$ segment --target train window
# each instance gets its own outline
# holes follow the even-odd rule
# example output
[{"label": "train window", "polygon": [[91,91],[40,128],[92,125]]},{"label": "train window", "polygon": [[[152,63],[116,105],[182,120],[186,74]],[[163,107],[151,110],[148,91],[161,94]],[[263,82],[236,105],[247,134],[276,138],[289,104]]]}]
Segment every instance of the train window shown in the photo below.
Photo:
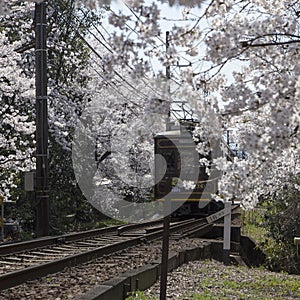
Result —
[{"label": "train window", "polygon": [[176,173],[179,168],[180,170],[180,166],[178,166],[178,155],[176,150],[172,149],[163,149],[165,150],[161,153],[165,159],[167,164],[167,173],[170,174]]}]

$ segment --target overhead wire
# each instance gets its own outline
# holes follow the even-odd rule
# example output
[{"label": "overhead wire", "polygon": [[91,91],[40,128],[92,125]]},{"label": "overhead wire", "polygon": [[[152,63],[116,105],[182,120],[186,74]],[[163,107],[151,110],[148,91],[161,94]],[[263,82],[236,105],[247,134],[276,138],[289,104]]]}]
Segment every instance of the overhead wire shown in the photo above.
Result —
[{"label": "overhead wire", "polygon": [[[148,97],[148,95],[143,93],[141,90],[139,90],[134,86],[127,80],[118,72],[114,69],[113,68],[113,73],[123,81],[138,94],[142,95],[144,97]],[[82,36],[76,28],[75,27],[76,33],[78,36],[99,59],[103,60],[103,58],[93,46]],[[77,21],[81,22],[81,20],[73,13],[72,13],[75,19],[77,19]],[[100,77],[107,82],[108,80],[104,78],[104,76]],[[67,9],[66,5],[62,3],[61,3],[65,8],[66,9]],[[93,34],[90,30],[86,30],[90,33],[94,36]],[[55,9],[55,8],[52,4],[51,6]],[[63,17],[64,17],[62,14],[60,15]],[[99,39],[96,40],[99,41]],[[100,44],[103,45],[103,43]],[[103,67],[102,65],[101,68]]]},{"label": "overhead wire", "polygon": [[[106,46],[96,35],[88,30],[98,42],[106,48],[110,53],[114,53],[113,52],[110,48],[107,48],[111,46]],[[141,22],[143,22],[135,13],[126,3],[124,3],[135,17]],[[143,78],[140,78],[143,82],[146,85],[155,93],[157,93],[157,90],[151,87],[149,83],[144,81]],[[102,36],[107,44],[109,43],[107,41],[101,33],[96,25],[92,22],[92,26],[96,29],[97,32],[101,34],[101,38]],[[133,32],[138,36],[140,35],[138,32],[129,25],[128,25],[126,21],[125,25]],[[110,8],[107,9],[112,12],[115,16],[119,17],[119,15]],[[100,25],[111,38],[111,35],[105,28],[101,23]],[[166,44],[160,37],[156,35],[157,38],[161,41],[163,45],[166,45]],[[79,9],[84,16],[88,15],[87,14],[86,12],[79,8]],[[180,85],[179,81],[178,83],[174,78],[171,78],[171,81],[175,82],[176,84]],[[127,65],[133,72],[134,70],[128,63]],[[181,57],[184,59],[191,64],[191,62],[185,58]],[[149,77],[148,79],[144,74],[145,79],[149,82]],[[157,47],[161,47],[162,45],[157,45],[159,46],[154,46]],[[99,55],[92,50],[97,56]],[[76,18],[78,16],[74,15],[75,19]],[[153,67],[152,65],[152,69],[154,70]],[[120,77],[118,73],[117,75]]]},{"label": "overhead wire", "polygon": [[[146,83],[143,78],[140,78],[140,80],[142,80],[144,84],[148,86],[154,93],[157,93],[157,90],[151,87],[151,86],[147,81],[149,81],[149,79],[144,73],[143,77],[147,80]],[[137,31],[125,22],[126,27],[138,36],[140,35]],[[109,7],[109,11],[113,13],[113,14],[119,18],[121,17]],[[128,64],[127,63],[127,67],[134,71],[134,70],[135,69]],[[150,64],[152,67],[153,72],[154,70],[154,69],[151,61],[149,57]],[[105,29],[106,31],[109,35],[111,38],[111,34]],[[104,28],[103,24],[102,26],[101,24],[102,28]],[[159,47],[161,46],[157,46],[157,48]]]},{"label": "overhead wire", "polygon": [[[160,36],[156,34],[155,37],[156,38],[163,44],[161,45],[153,45],[153,43],[150,44],[155,48],[158,48],[164,46],[167,48],[166,40],[165,42]],[[122,1],[123,3],[129,10],[137,19],[139,21],[142,23],[144,23],[143,21],[126,2]],[[141,34],[139,33],[129,25],[128,26],[127,22],[124,24],[138,36]],[[190,65],[194,64],[189,60],[183,56],[179,57],[185,60],[190,64],[188,65]],[[109,9],[115,16],[119,17],[119,15],[114,12],[110,7]],[[170,80],[175,82],[177,84],[181,84],[172,78],[170,78]]]},{"label": "overhead wire", "polygon": [[[182,102],[180,105],[175,101],[173,104],[174,105],[180,106],[180,108],[182,112],[184,115],[185,116],[189,115],[192,119],[194,114],[194,113],[187,103]],[[128,4],[123,1],[122,1],[124,4],[129,10],[137,19],[139,21],[142,23],[145,23],[141,19]],[[169,79],[174,82],[178,85],[178,87],[174,92],[173,90],[173,94],[178,90],[181,85],[182,84],[173,78],[173,77]],[[167,44],[160,36],[156,35],[155,36],[167,49]],[[194,63],[183,56],[179,57],[181,58],[188,62],[190,67],[191,66],[194,65],[192,64]],[[173,69],[173,71],[174,73],[175,71],[180,79],[180,75],[176,72],[176,69]],[[174,110],[173,108],[172,112],[174,115],[176,114],[175,108]],[[135,31],[135,32],[138,36],[140,34]],[[181,67],[178,65],[174,67]],[[192,27],[195,28],[196,24]],[[197,25],[199,22],[200,21],[197,21]],[[177,117],[175,116],[175,117],[177,120],[178,116]],[[111,11],[115,14],[112,10]],[[128,25],[127,26],[131,29]],[[199,60],[195,61],[198,62],[198,61]]]},{"label": "overhead wire", "polygon": [[[122,2],[129,10],[137,19],[138,20],[142,23],[144,23],[142,19],[141,21],[141,19],[128,4],[122,0]],[[166,46],[166,41],[163,40],[160,36],[156,34],[155,37],[156,38],[165,46]],[[191,63],[191,61],[184,57],[180,57],[183,59],[190,63]]]},{"label": "overhead wire", "polygon": [[[97,69],[93,68],[91,69],[105,82],[110,86],[123,98],[127,101],[137,106],[137,104],[133,101],[131,100],[121,93],[119,89],[115,86],[111,80],[107,80],[104,76],[104,75],[100,73]],[[76,28],[75,27],[76,34],[88,47],[96,56],[101,58],[101,57],[97,51],[86,41]],[[90,60],[91,58],[100,68],[104,67],[98,63],[94,58],[90,56]],[[135,88],[134,87],[134,91],[141,96],[141,95],[140,91]],[[131,92],[133,91],[131,90],[129,90],[128,87],[124,86],[122,86]],[[52,5],[51,4],[52,8],[56,9],[57,8]],[[121,80],[124,81],[124,79],[121,75]],[[61,14],[61,15],[64,19],[64,15]],[[78,49],[76,49],[74,46],[75,50],[76,50],[79,52]],[[142,94],[143,97],[146,95]],[[132,87],[133,87],[131,84],[129,85]]]},{"label": "overhead wire", "polygon": [[[114,53],[112,49],[108,49],[106,45],[97,37],[95,35],[95,34],[88,29],[87,30],[88,32],[92,34],[93,37],[95,37],[97,41],[101,43],[105,48],[109,50],[110,53]],[[149,87],[156,95],[157,91],[157,90],[152,87],[151,86],[148,82],[146,82],[141,78],[138,79],[143,80],[143,83]],[[96,32],[100,32],[96,25],[92,22],[91,21],[92,26],[98,31]],[[113,70],[116,75],[121,78],[122,76],[117,71]],[[102,29],[103,27],[110,37],[112,35],[106,30],[103,25],[101,25]],[[133,69],[129,64],[126,64],[129,69],[130,67],[130,70],[134,71],[134,67]],[[80,7],[79,9],[83,15],[86,15],[86,11],[85,13]],[[74,13],[73,15],[80,23],[80,19],[79,21],[78,18]],[[129,85],[131,85],[131,88],[135,89],[135,87],[130,84],[127,82],[125,82]],[[99,56],[96,52],[92,50],[99,58],[104,59],[100,57]],[[132,28],[128,27],[130,30],[134,30]],[[104,38],[106,42],[107,43],[108,43],[106,39]],[[149,79],[145,77],[145,79],[149,80]],[[149,96],[145,94],[144,94],[144,96]],[[138,90],[138,92],[139,92],[141,93],[142,92]],[[109,44],[108,46],[111,48]],[[118,16],[117,13],[116,16]],[[101,36],[103,36],[102,33]],[[83,36],[82,38],[84,39]],[[137,32],[136,33],[137,35]]]},{"label": "overhead wire", "polygon": [[[87,29],[87,30],[96,40],[98,42],[107,50],[111,53],[113,53],[113,51],[110,46],[108,42],[100,31],[97,27],[92,21],[91,23],[92,25],[101,36],[108,45],[108,46],[103,43],[91,30]],[[144,97],[148,97],[148,95],[147,94],[143,94],[140,90],[138,90],[127,80],[118,72],[115,70],[113,70],[114,74],[118,77],[123,81],[131,88],[136,92]],[[88,47],[99,59],[103,60],[103,58],[93,46],[80,34],[78,30],[76,30],[76,33],[80,38]],[[99,72],[95,70],[93,70],[97,72],[98,76],[99,76],[111,86],[113,85]],[[132,101],[124,96],[118,89],[113,87],[115,91],[119,94],[125,99],[126,99],[132,103]],[[139,35],[139,33],[126,23],[126,26],[137,35]],[[145,84],[149,87],[157,94],[157,90],[153,89],[149,83],[143,80],[144,84]],[[136,17],[142,22],[142,21],[134,12],[130,7],[130,11],[135,14],[133,15]],[[180,87],[181,83],[176,81],[173,77],[171,80],[174,81]],[[88,14],[81,9],[80,8],[81,13],[85,16]],[[105,29],[106,33],[110,36],[112,35],[106,30],[102,24],[100,26]],[[162,42],[165,46],[165,43],[159,36],[155,36]],[[76,15],[72,12],[74,18],[81,22]],[[189,64],[193,63],[187,59],[183,57]],[[111,12],[114,13],[117,17],[119,16],[115,12],[110,9]],[[64,3],[60,3],[66,8],[67,8]],[[132,71],[132,69],[133,68],[128,65],[128,66]],[[103,68],[103,66],[100,66],[98,62],[99,66]],[[149,79],[145,77],[145,79],[149,80]],[[162,45],[158,46],[156,47],[162,47],[160,46]],[[95,58],[93,60],[96,62]]]},{"label": "overhead wire", "polygon": [[[76,33],[80,38],[88,47],[99,59],[103,60],[103,58],[93,46],[80,34],[78,30],[76,30]],[[124,81],[128,85],[139,94],[142,94],[142,92],[134,87],[131,83],[126,80],[120,73],[113,69],[113,73],[118,77]],[[92,32],[88,29],[88,32],[94,36],[97,40],[97,41],[101,43],[101,45],[108,49]],[[73,13],[72,12],[73,16],[77,19],[77,21],[81,22],[81,20]],[[67,8],[63,3],[61,4],[64,5],[65,8]],[[144,94],[142,95],[146,96],[148,95]],[[111,50],[108,51],[112,52]]]}]

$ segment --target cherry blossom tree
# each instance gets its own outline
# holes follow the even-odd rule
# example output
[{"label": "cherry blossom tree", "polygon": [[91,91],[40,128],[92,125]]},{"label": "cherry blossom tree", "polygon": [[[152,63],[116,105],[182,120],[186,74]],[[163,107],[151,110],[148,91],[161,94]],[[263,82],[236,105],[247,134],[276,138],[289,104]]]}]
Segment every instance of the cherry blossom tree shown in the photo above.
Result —
[{"label": "cherry blossom tree", "polygon": [[[239,145],[248,152],[248,160],[235,159],[234,163],[228,162],[221,158],[216,159],[215,163],[225,174],[219,184],[219,197],[228,200],[234,198],[241,199],[246,207],[254,206],[261,194],[285,183],[289,173],[299,174],[299,69],[297,63],[299,52],[299,2],[271,0],[267,2],[258,0],[234,1],[230,0],[220,1],[213,0],[209,1],[162,1],[158,2],[126,1],[127,11],[114,12],[109,5],[111,1],[78,1],[79,8],[83,3],[91,9],[105,5],[108,22],[113,28],[107,36],[94,41],[107,49],[100,54],[96,51],[97,58],[101,57],[101,67],[98,71],[106,82],[114,82],[117,68],[125,69],[129,66],[128,73],[135,79],[153,75],[151,63],[155,60],[171,70],[171,82],[176,81],[176,88],[170,88],[170,99],[180,98],[188,103],[197,112],[200,123],[204,126],[208,140],[220,136],[225,128],[234,127],[239,131]],[[182,19],[173,22],[169,38],[166,42],[161,22],[162,18],[159,5],[167,2],[171,5],[179,5],[182,9]],[[125,109],[121,100],[116,106],[114,101],[105,104],[116,117],[111,120],[122,119],[122,113]],[[61,118],[65,113],[61,112],[53,123],[63,128],[67,119]],[[188,62],[189,67],[179,71],[174,69],[183,62]],[[57,130],[61,140],[65,139],[61,134],[69,131]],[[165,76],[156,73],[154,77],[164,80]],[[108,122],[105,128],[109,129],[112,123]],[[89,90],[96,93],[96,87]],[[57,91],[55,83],[52,91]]]},{"label": "cherry blossom tree", "polygon": [[[94,206],[99,207],[105,204],[109,205],[108,211],[116,211],[116,219],[120,211],[114,208],[118,203],[117,199],[124,199],[132,203],[136,203],[146,200],[153,200],[152,189],[154,185],[153,174],[154,156],[153,137],[158,132],[165,131],[165,118],[161,111],[157,110],[162,107],[159,99],[163,98],[164,92],[159,90],[159,84],[146,78],[133,79],[120,70],[117,71],[113,78],[103,80],[101,88],[99,84],[99,73],[91,73],[92,79],[89,83],[89,90],[92,97],[83,110],[78,127],[75,131],[75,137],[73,151],[73,163],[79,184],[84,191],[85,195]],[[98,187],[104,190],[94,201],[90,193],[93,189],[85,186],[94,183],[94,187]],[[90,148],[89,143],[85,144],[86,138],[94,147]],[[91,167],[94,163],[98,164],[96,170]],[[112,195],[107,201],[107,195]]]},{"label": "cherry blossom tree", "polygon": [[[221,197],[228,200],[234,198],[241,199],[246,207],[253,206],[258,200],[259,195],[285,183],[289,173],[299,174],[299,68],[297,62],[299,54],[299,3],[289,1],[238,1],[208,1],[204,3],[197,19],[191,25],[184,27],[176,24],[170,33],[169,47],[167,53],[163,50],[164,42],[158,43],[154,37],[161,35],[159,8],[157,4],[146,5],[131,3],[131,15],[111,13],[110,23],[118,28],[112,37],[110,42],[117,54],[110,55],[109,61],[121,65],[130,60],[138,75],[149,70],[148,60],[141,59],[145,56],[156,56],[167,66],[175,64],[181,60],[181,52],[186,52],[188,59],[200,53],[203,45],[207,51],[202,59],[204,63],[196,69],[192,63],[190,69],[181,73],[180,95],[190,99],[200,115],[200,122],[204,122],[210,138],[220,133],[221,128],[234,127],[239,130],[240,144],[249,154],[248,160],[236,160],[233,164],[222,159],[215,161],[226,175],[220,182],[219,188]],[[232,70],[232,78],[229,80],[224,69],[238,63],[238,68]],[[204,99],[199,90],[204,90],[209,95]],[[185,11],[185,15],[195,15],[192,9]],[[137,60],[142,51],[143,57]],[[208,113],[213,108],[214,114]]]},{"label": "cherry blossom tree", "polygon": [[20,172],[31,170],[34,164],[33,151],[34,143],[33,141],[35,129],[34,123],[32,120],[32,116],[28,114],[26,107],[31,106],[34,93],[34,81],[30,79],[26,79],[26,76],[18,64],[21,60],[21,55],[13,50],[18,47],[19,43],[10,43],[3,33],[0,34],[1,44],[0,66],[1,70],[0,89],[1,112],[0,117],[1,121],[0,142],[1,146],[0,153],[0,177],[1,183],[0,188],[0,192],[7,200],[11,195],[11,188],[16,186],[18,182],[16,175]]},{"label": "cherry blossom tree", "polygon": [[296,62],[299,54],[299,27],[298,16],[299,4],[291,1],[272,1],[267,3],[263,1],[243,1],[237,4],[233,1],[224,1],[223,5],[218,5],[213,1],[207,13],[212,31],[206,41],[207,47],[207,57],[218,67],[223,67],[234,59],[244,62],[241,70],[233,71],[233,83],[224,81],[224,76],[218,74],[210,81],[212,86],[217,86],[225,105],[217,111],[225,124],[230,124],[239,129],[241,145],[250,153],[248,160],[229,165],[225,168],[227,176],[222,179],[223,190],[228,197],[237,196],[244,198],[246,204],[252,204],[256,202],[260,194],[264,192],[271,192],[278,187],[286,184],[290,174],[299,174],[299,86],[299,68]]},{"label": "cherry blossom tree", "polygon": [[[87,90],[89,59],[89,51],[80,37],[85,35],[91,23],[99,21],[99,15],[85,10],[76,11],[75,5],[67,1],[53,1],[48,3],[48,85],[49,139],[49,155],[52,213],[53,221],[58,214],[72,215],[75,211],[75,220],[73,224],[77,222],[77,211],[89,211],[92,207],[87,203],[83,203],[83,197],[76,185],[76,181],[73,174],[70,149],[75,125],[82,109],[90,96]],[[21,184],[24,171],[35,170],[35,90],[34,73],[35,69],[34,58],[34,4],[26,1],[11,1],[7,4],[10,9],[8,14],[1,16],[0,24],[1,30],[1,108],[2,112],[1,117],[3,126],[1,128],[1,178],[2,192],[8,199],[13,191],[22,196],[22,191],[16,191],[17,188],[23,190]],[[93,216],[93,214],[86,214],[85,219]],[[84,13],[86,18],[81,18]]]}]

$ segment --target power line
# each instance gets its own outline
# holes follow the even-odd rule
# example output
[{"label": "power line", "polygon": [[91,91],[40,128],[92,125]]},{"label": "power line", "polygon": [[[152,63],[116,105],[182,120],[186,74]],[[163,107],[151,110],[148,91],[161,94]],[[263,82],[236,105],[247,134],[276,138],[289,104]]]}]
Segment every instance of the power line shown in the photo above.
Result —
[{"label": "power line", "polygon": [[[81,34],[78,29],[74,28],[77,35],[100,60],[103,60],[103,58],[98,52]],[[124,82],[138,94],[139,94],[143,97],[147,98],[149,94],[145,94],[138,90],[120,74],[120,73],[113,69],[113,73]],[[108,84],[119,94],[127,101],[133,103],[130,99],[126,98],[120,91],[111,84],[109,80],[107,80],[104,76],[94,69],[94,70],[97,74],[99,76]],[[92,32],[88,29],[86,30],[93,36],[94,36],[97,41],[108,50],[109,48]],[[149,83],[145,82],[143,78],[140,78],[143,82],[149,88],[156,94],[157,94],[157,90],[153,89],[153,88]],[[83,22],[74,14],[76,13],[71,12],[75,20],[76,19],[79,23]],[[176,84],[180,86],[180,83],[175,80],[172,78],[171,80],[175,82]],[[80,10],[86,18],[87,13],[80,9]],[[97,63],[95,59],[93,59],[100,68],[103,68],[103,65],[99,65],[99,63]],[[96,27],[92,21],[91,24],[95,27],[96,29]],[[62,3],[62,4],[67,10],[67,7]],[[134,30],[128,25],[126,26],[129,26],[130,30]],[[175,110],[174,112],[174,116],[177,120],[177,118],[175,115]],[[112,49],[108,52],[113,53]],[[126,66],[133,70],[129,65]],[[118,15],[116,14],[111,10],[117,17]],[[97,32],[101,32],[98,30],[97,28]],[[138,34],[136,31],[134,33]],[[187,61],[190,63],[189,59]],[[146,78],[144,78],[148,80],[150,79]]]},{"label": "power line", "polygon": [[[142,23],[144,23],[141,19],[133,10],[128,4],[123,1],[122,1],[123,3],[136,18],[138,20]],[[163,44],[160,46],[166,46],[166,41],[163,40],[159,35],[155,35],[155,37]],[[192,64],[192,62],[183,56],[181,58],[185,60],[191,64]],[[128,23],[125,23],[128,28],[132,30],[127,24]],[[138,35],[140,34],[134,30],[134,32]],[[115,15],[119,17],[117,14],[116,14],[110,9]],[[171,40],[172,39],[168,40],[171,41]],[[158,45],[157,47],[159,47]]]},{"label": "power line", "polygon": [[[75,28],[75,31],[78,36],[88,47],[99,59],[103,60],[103,58],[85,38],[81,35],[79,31]],[[120,73],[113,69],[113,73],[123,81],[129,86],[138,94],[143,95],[141,96],[146,97],[148,96],[147,94],[143,94],[140,90],[137,89],[120,74]],[[74,13],[72,13],[74,18],[81,22],[78,18]],[[108,82],[102,75],[101,78],[107,82]],[[62,2],[61,4],[67,9],[68,9]],[[89,29],[88,32],[92,34],[94,36]],[[56,9],[52,4],[51,6],[55,9]],[[61,15],[64,19],[64,15],[62,14]],[[103,66],[100,67],[103,68]],[[98,38],[97,40],[99,41]],[[101,44],[103,45],[102,42]]]},{"label": "power line", "polygon": [[[93,68],[92,69],[99,77],[125,100],[125,101],[130,103],[136,106],[140,106],[135,102],[134,102],[125,96],[119,89],[111,80],[107,80],[104,76],[104,75],[100,73],[97,69]],[[101,57],[97,51],[88,43],[78,31],[75,27],[76,33],[76,34],[80,39],[84,41],[91,51],[97,55],[97,57]],[[94,61],[101,69],[103,66],[99,64],[99,63],[96,59],[91,56],[90,55],[90,59]],[[131,93],[133,92],[133,91],[126,86],[127,85],[123,85],[121,86],[125,88]],[[137,93],[140,97],[145,98],[145,95],[140,93]],[[120,83],[125,81],[124,80],[124,79],[121,75],[121,79]],[[73,46],[75,50],[79,52],[77,48]],[[134,89],[134,93],[135,92],[139,91],[140,90]],[[53,5],[51,6],[55,9],[56,9]],[[62,17],[64,18],[63,14]],[[73,27],[75,26],[73,25],[72,25]],[[129,107],[128,107],[129,109],[131,108]]]},{"label": "power line", "polygon": [[[152,87],[148,82],[145,82],[143,78],[138,78],[143,81],[144,84],[154,92],[154,94],[157,94],[157,90]],[[101,59],[104,59],[96,52],[98,51],[94,51],[94,49],[90,48],[95,54],[97,56]],[[126,81],[117,71],[113,70],[116,75]],[[130,70],[134,71],[134,68],[133,68],[127,64],[126,65],[129,69],[130,67]],[[86,16],[87,14],[82,9],[78,9]],[[73,13],[74,18],[76,18],[80,23],[80,21],[77,16]],[[93,33],[88,29],[86,30],[89,32],[95,37],[94,33]],[[84,37],[80,35],[80,38],[84,41],[85,41]],[[95,39],[98,41],[103,45],[103,43],[97,38]],[[145,77],[145,75],[142,76],[147,80],[149,80],[149,78]],[[97,28],[94,24],[95,23],[91,22],[94,27]],[[130,83],[131,87],[132,88],[136,90]],[[138,91],[138,93],[143,93],[140,91]],[[110,51],[110,53],[113,53],[113,51]],[[144,96],[149,96],[145,94],[144,94]],[[175,83],[174,79],[170,79],[173,80]],[[132,30],[130,26],[129,28]],[[108,31],[106,31],[109,35]],[[117,13],[116,16],[118,16]],[[90,45],[89,45],[90,47],[92,46]],[[127,84],[129,83],[127,82],[126,82]],[[177,84],[179,83],[177,82],[176,82]],[[111,11],[114,13],[112,10]],[[104,28],[102,25],[101,26]],[[64,5],[63,3],[62,5]],[[109,46],[110,48],[110,45]]]},{"label": "power line", "polygon": [[[135,17],[136,19],[142,23],[144,23],[143,21],[134,11],[128,4],[123,1],[122,1],[123,3]],[[167,44],[160,36],[156,35],[154,36],[163,44],[157,46],[152,43],[151,44],[155,49],[164,45],[167,49]],[[192,66],[193,64],[198,62],[198,60],[197,59],[194,63],[183,56],[180,56],[180,59],[183,59],[189,63],[189,66]],[[131,30],[138,36],[141,34],[139,33],[125,22],[125,25]],[[179,85],[181,84],[175,80],[172,76],[168,76],[171,77],[168,79]],[[108,9],[116,16],[120,18],[118,14],[117,14],[110,8]],[[170,37],[167,41],[171,41]],[[179,67],[178,62],[177,65],[174,65]],[[195,46],[196,47],[199,43]],[[149,59],[151,62],[150,58]],[[153,70],[153,67],[152,68]]]}]

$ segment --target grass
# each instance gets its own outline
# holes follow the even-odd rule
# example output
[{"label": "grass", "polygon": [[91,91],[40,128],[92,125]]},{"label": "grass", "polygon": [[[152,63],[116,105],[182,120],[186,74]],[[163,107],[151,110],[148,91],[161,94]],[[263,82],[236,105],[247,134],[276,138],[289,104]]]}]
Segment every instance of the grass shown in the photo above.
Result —
[{"label": "grass", "polygon": [[151,297],[147,296],[141,291],[134,291],[136,292],[132,292],[130,296],[125,299],[128,300],[156,300],[156,298],[155,297]]},{"label": "grass", "polygon": [[[276,273],[268,271],[263,267],[255,268],[250,269],[246,267],[236,266],[225,267],[219,263],[207,261],[203,261],[198,270],[198,274],[203,274],[199,278],[198,283],[190,289],[186,289],[182,296],[177,299],[181,300],[185,300],[189,299],[193,300],[218,299],[268,299],[272,300],[293,299],[300,299],[300,276],[293,275],[289,275],[285,273]],[[264,208],[259,208],[247,212],[243,212],[242,217],[243,224],[242,229],[242,233],[254,239],[259,244],[269,240],[267,236],[267,231],[263,226]],[[159,298],[152,296],[148,296],[144,293],[139,291],[131,295],[127,300],[153,300]],[[185,273],[187,277],[198,276],[194,273],[192,274],[187,271]]]},{"label": "grass", "polygon": [[201,283],[200,288],[204,292],[191,294],[187,299],[277,299],[300,298],[300,286],[299,277],[293,278],[295,279],[278,277],[275,273],[274,275],[269,274],[267,275],[254,277],[252,281],[237,282],[234,278],[230,279],[230,278],[223,279],[217,281],[209,281],[208,286],[205,281]]},{"label": "grass", "polygon": [[242,226],[242,234],[248,236],[252,238],[259,244],[265,241],[267,237],[267,232],[266,228],[262,225],[263,223],[264,208],[259,208],[258,209],[254,209],[250,211],[243,211],[242,216],[243,225]]},{"label": "grass", "polygon": [[[249,269],[245,267],[234,267],[236,266],[227,267],[226,269],[220,264],[220,269],[222,266],[222,275],[217,278],[209,277],[209,270],[207,269],[207,277],[204,279],[199,280],[198,286],[195,286],[195,292],[191,293],[187,292],[181,297],[177,298],[182,300],[189,299],[195,300],[210,299],[273,299],[300,299],[300,280],[299,276],[292,276],[282,273],[273,273],[257,268],[253,269]],[[152,296],[146,296],[143,292],[139,291],[134,293],[126,300],[150,300],[159,299]],[[201,273],[206,270],[201,269]],[[212,267],[208,265],[207,268]]]}]

